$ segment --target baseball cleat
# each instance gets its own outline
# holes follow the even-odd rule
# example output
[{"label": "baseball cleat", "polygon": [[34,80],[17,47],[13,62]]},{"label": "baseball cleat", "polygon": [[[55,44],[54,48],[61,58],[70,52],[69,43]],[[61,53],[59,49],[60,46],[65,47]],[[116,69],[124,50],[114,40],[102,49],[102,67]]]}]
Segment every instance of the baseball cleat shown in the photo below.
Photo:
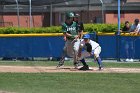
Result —
[{"label": "baseball cleat", "polygon": [[77,68],[81,65],[78,63],[74,63],[74,68],[77,69],[79,69]]},{"label": "baseball cleat", "polygon": [[73,66],[75,67],[73,68],[78,69],[78,66],[76,65]]},{"label": "baseball cleat", "polygon": [[64,65],[64,60],[66,59],[62,58],[59,62],[59,65],[58,63],[57,68],[63,67]]},{"label": "baseball cleat", "polygon": [[99,71],[103,70],[103,67],[99,67]]},{"label": "baseball cleat", "polygon": [[63,67],[65,65],[63,64],[59,64],[58,63],[57,68]]}]

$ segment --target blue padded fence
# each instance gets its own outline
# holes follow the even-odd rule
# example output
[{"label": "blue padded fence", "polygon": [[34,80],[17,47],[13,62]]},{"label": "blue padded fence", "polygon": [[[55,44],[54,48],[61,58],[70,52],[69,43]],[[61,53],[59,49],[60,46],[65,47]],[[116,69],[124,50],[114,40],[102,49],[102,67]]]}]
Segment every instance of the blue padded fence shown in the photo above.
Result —
[{"label": "blue padded fence", "polygon": [[[65,41],[64,43],[63,37],[62,35],[54,36],[46,36],[42,35],[44,36],[16,36],[12,37],[12,36],[9,37],[5,36],[0,36],[0,57],[61,57],[62,53],[62,51]],[[116,57],[122,58],[126,58],[125,43],[126,41],[130,41],[130,39],[134,41],[134,49],[133,49],[134,54],[134,58],[140,59],[140,40],[139,36],[120,36],[119,38],[120,42],[119,43],[119,47],[117,47],[117,37],[114,35],[98,35],[95,33],[91,33],[91,39],[92,39],[98,42],[102,48],[101,57],[104,58],[118,58]]]},{"label": "blue padded fence", "polygon": [[[133,55],[133,58],[138,59],[140,59],[140,48],[139,50],[140,46],[140,37],[138,36],[128,36],[130,35],[126,36],[122,36],[122,35],[118,37],[117,36],[113,35],[99,35],[98,37],[98,41],[102,48],[101,57],[104,58],[117,58],[115,59],[120,58],[118,59],[123,58],[127,58],[126,48],[127,46],[129,52],[132,46],[133,46],[131,53],[128,54],[131,54]],[[118,41],[118,40],[119,40],[119,44]],[[118,38],[120,39],[116,39]]]},{"label": "blue padded fence", "polygon": [[0,48],[0,56],[3,57],[47,57],[52,56],[57,57],[61,56],[62,52],[62,47],[63,49],[64,43],[63,38],[60,36],[56,37],[58,36],[40,37],[41,36],[37,37],[0,37],[0,43],[1,41]]}]

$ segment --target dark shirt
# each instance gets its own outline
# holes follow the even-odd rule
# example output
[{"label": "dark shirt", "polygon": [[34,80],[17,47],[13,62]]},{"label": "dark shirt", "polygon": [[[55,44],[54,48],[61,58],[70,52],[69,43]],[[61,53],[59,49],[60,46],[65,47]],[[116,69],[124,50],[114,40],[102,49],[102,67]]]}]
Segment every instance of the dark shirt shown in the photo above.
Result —
[{"label": "dark shirt", "polygon": [[122,32],[129,32],[130,26],[129,28],[125,26],[124,26],[122,30]]},{"label": "dark shirt", "polygon": [[79,32],[83,32],[81,31],[84,30],[83,22],[77,22],[79,30]]}]

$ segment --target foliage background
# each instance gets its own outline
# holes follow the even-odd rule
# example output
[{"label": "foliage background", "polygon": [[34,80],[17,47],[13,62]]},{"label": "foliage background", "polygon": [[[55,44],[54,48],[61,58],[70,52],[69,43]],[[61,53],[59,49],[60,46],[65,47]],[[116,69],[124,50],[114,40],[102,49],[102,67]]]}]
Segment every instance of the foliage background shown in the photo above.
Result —
[{"label": "foliage background", "polygon": [[[21,34],[36,33],[62,33],[61,28],[61,26],[53,26],[51,27],[47,27],[33,28],[24,28],[10,27],[4,27],[0,28],[0,34]],[[85,28],[84,32],[94,32],[92,31],[96,32],[100,32],[107,33],[116,32],[118,27],[118,25],[116,24],[84,24],[84,28]],[[123,26],[123,24],[121,24],[121,29]]]}]

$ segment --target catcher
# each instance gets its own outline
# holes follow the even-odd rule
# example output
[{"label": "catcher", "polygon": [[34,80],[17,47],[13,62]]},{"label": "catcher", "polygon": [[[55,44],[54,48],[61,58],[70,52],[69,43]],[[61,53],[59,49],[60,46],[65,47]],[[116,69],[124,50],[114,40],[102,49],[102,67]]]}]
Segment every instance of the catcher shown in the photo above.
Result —
[{"label": "catcher", "polygon": [[86,56],[87,57],[94,56],[94,58],[97,62],[99,66],[99,70],[104,69],[102,67],[102,63],[101,59],[99,55],[101,51],[101,48],[99,44],[94,41],[90,40],[90,35],[88,34],[86,34],[84,35],[79,47],[78,56],[78,61],[79,59],[82,63],[83,65],[84,66],[78,69],[81,70],[89,70],[89,67],[85,61]]}]

